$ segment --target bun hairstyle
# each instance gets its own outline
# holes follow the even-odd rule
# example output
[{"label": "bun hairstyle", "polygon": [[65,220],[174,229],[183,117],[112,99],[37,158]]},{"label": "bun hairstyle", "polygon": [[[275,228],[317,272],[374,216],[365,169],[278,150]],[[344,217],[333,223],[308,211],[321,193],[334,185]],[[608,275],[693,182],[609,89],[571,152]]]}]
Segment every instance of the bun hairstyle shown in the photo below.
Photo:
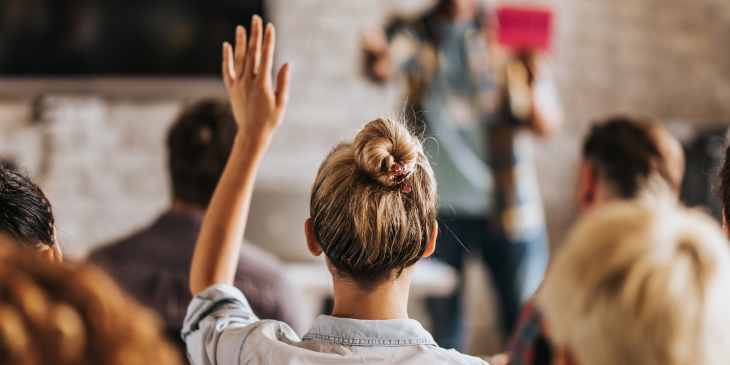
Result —
[{"label": "bun hairstyle", "polygon": [[25,246],[35,251],[41,251],[48,248],[54,249],[55,255],[60,255],[55,237],[55,220],[51,205],[42,190],[29,179],[17,171],[6,168],[0,163],[0,231],[8,235]]},{"label": "bun hairstyle", "polygon": [[[397,278],[405,268],[413,265],[421,258],[428,246],[436,219],[437,198],[434,174],[420,142],[402,122],[382,118],[369,122],[353,139],[344,141],[335,146],[320,166],[312,191],[310,207],[310,214],[314,222],[314,232],[335,273],[352,280],[361,287],[369,288],[385,280]],[[398,180],[392,180],[385,172],[393,170],[402,164],[410,175],[406,178],[410,186],[410,192],[404,192]]]},{"label": "bun hairstyle", "polygon": [[181,363],[176,349],[164,340],[153,313],[134,302],[122,292],[108,276],[97,268],[85,266],[47,265],[36,254],[0,247],[0,363],[15,365],[69,365],[92,364],[119,365],[141,365],[146,364],[177,365]]}]

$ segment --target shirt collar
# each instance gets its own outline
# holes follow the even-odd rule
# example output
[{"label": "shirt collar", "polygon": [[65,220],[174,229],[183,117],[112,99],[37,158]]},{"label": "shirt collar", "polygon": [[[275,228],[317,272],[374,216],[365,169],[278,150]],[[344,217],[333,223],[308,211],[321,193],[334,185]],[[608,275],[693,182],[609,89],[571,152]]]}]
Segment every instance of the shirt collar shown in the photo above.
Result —
[{"label": "shirt collar", "polygon": [[417,345],[430,345],[437,346],[430,333],[424,329],[418,321],[412,319],[366,320],[339,318],[326,315],[320,315],[303,339],[316,339],[340,344],[366,346],[394,346]]}]

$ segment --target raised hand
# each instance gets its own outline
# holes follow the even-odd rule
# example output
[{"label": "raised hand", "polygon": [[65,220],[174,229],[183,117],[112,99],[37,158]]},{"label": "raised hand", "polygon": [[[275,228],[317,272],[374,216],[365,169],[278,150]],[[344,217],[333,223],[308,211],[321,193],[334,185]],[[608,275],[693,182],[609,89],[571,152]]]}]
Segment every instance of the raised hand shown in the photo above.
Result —
[{"label": "raised hand", "polygon": [[381,28],[368,28],[362,34],[363,47],[366,57],[366,71],[368,75],[380,81],[386,80],[394,74],[392,58],[390,52],[390,48],[385,31]]},{"label": "raised hand", "polygon": [[199,235],[192,261],[190,275],[190,290],[194,296],[213,284],[233,284],[240,255],[240,247],[245,228],[258,167],[274,132],[282,120],[287,102],[290,78],[289,65],[285,64],[279,72],[276,91],[273,90],[271,74],[274,48],[274,26],[268,25],[262,38],[262,19],[254,15],[251,27],[251,37],[247,46],[245,29],[239,26],[236,31],[236,51],[226,42],[223,46],[222,74],[229,96],[234,116],[240,127],[228,161],[209,204]]},{"label": "raised hand", "polygon": [[262,19],[257,15],[252,18],[251,29],[251,36],[247,43],[245,27],[237,26],[236,33],[235,49],[227,42],[223,44],[223,54],[222,71],[223,79],[227,89],[234,116],[239,126],[239,135],[249,139],[268,141],[281,122],[287,104],[290,80],[290,63],[283,64],[278,74],[276,91],[272,88],[272,69],[275,40],[275,30],[272,24],[267,25],[262,33]]}]

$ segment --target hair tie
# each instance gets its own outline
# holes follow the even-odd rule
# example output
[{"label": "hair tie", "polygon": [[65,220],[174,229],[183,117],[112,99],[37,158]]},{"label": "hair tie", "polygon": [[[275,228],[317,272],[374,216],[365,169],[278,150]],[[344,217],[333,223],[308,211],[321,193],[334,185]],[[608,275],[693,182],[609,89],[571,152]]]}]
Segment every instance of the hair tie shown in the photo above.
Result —
[{"label": "hair tie", "polygon": [[403,193],[410,193],[412,189],[412,186],[408,179],[411,176],[412,172],[408,170],[405,164],[401,161],[397,160],[390,167],[386,169],[385,173],[389,180],[396,182],[396,187],[392,190],[397,190]]}]

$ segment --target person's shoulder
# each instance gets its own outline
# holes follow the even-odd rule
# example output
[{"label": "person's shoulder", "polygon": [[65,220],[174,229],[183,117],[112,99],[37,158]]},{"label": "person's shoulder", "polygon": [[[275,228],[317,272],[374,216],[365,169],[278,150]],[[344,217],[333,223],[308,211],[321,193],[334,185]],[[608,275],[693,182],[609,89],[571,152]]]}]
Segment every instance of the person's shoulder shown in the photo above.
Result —
[{"label": "person's shoulder", "polygon": [[463,354],[453,349],[445,349],[439,347],[438,349],[449,358],[449,361],[454,364],[471,365],[489,365],[489,363],[482,359],[478,357]]},{"label": "person's shoulder", "polygon": [[489,365],[489,363],[481,358],[469,355],[459,353],[455,350],[450,350],[456,352],[459,356],[460,364],[469,365]]},{"label": "person's shoulder", "polygon": [[[284,322],[275,320],[265,319],[250,324],[245,327],[233,328],[229,329],[230,333],[221,338],[222,346],[218,346],[219,349],[227,347],[231,348],[235,351],[229,351],[228,356],[219,352],[218,357],[219,363],[260,363],[262,356],[269,357],[272,353],[276,353],[280,362],[275,363],[282,363],[303,350],[299,349],[292,345],[299,343],[300,339],[288,324]],[[225,346],[227,342],[232,346]],[[228,359],[232,361],[224,361]]]},{"label": "person's shoulder", "polygon": [[88,256],[87,261],[93,263],[100,263],[110,261],[114,261],[115,258],[119,258],[121,254],[129,250],[132,245],[139,240],[139,236],[144,232],[138,231],[126,237],[110,243],[104,244],[92,251]]}]

